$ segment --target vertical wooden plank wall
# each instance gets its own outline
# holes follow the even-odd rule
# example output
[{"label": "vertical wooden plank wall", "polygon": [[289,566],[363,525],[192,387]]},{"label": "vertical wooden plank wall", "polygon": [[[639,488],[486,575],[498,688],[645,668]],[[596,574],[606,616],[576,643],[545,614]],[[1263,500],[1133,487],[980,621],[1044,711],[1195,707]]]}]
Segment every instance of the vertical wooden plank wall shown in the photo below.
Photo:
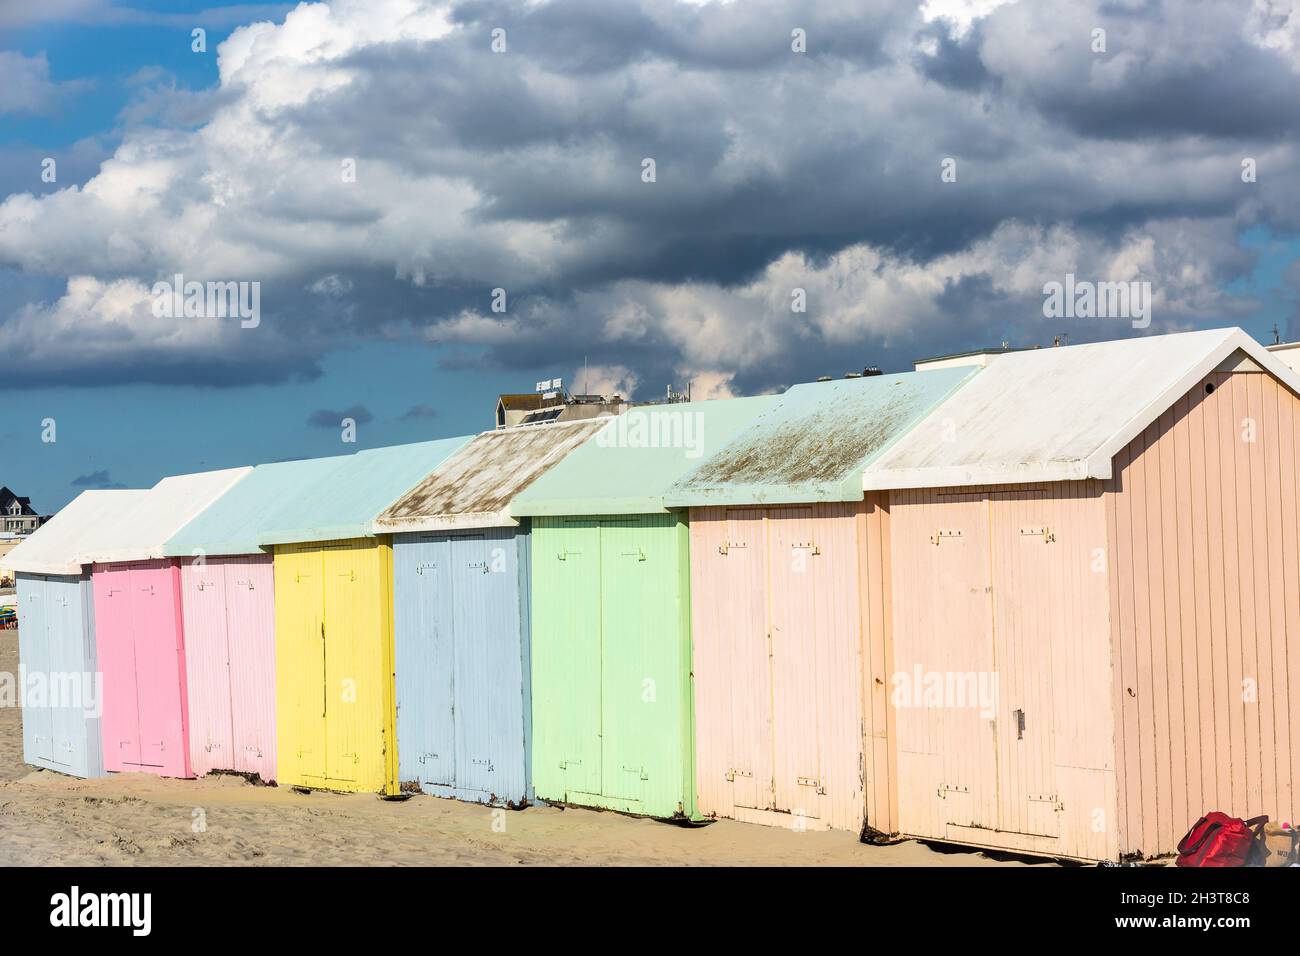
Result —
[{"label": "vertical wooden plank wall", "polygon": [[864,718],[862,754],[864,777],[866,827],[882,834],[895,834],[899,831],[896,774],[896,730],[889,700],[890,680],[893,673],[892,618],[890,562],[889,492],[871,492],[855,513],[859,554],[858,569],[860,574],[862,654],[863,671],[862,682]]},{"label": "vertical wooden plank wall", "polygon": [[1151,856],[1176,852],[1177,841],[1204,812],[1217,809],[1243,818],[1266,812],[1275,820],[1295,820],[1300,714],[1287,693],[1300,675],[1300,576],[1296,506],[1300,418],[1297,399],[1271,376],[1259,371],[1217,371],[1206,377],[1116,457],[1114,477],[1107,483],[1107,512],[1111,538],[1112,606],[1117,646],[1115,684],[1121,851]]}]

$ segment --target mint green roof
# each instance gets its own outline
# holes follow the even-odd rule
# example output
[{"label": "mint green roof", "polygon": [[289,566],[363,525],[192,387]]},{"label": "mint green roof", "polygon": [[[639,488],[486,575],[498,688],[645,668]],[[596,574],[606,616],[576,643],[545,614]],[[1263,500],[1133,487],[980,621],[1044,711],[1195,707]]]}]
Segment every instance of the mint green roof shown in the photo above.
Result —
[{"label": "mint green roof", "polygon": [[258,536],[273,527],[270,523],[291,499],[349,461],[352,455],[328,457],[259,465],[165,543],[164,554],[171,556],[189,556],[198,552],[212,556],[253,554],[261,552]]},{"label": "mint green roof", "polygon": [[855,501],[863,499],[863,469],[978,371],[968,366],[795,385],[732,437],[719,451],[682,476],[664,496],[669,507]]},{"label": "mint green roof", "polygon": [[285,499],[281,507],[265,521],[257,536],[260,546],[370,537],[375,518],[468,442],[472,436],[460,437],[367,450],[346,457],[343,463]]},{"label": "mint green roof", "polygon": [[517,496],[511,504],[512,516],[639,514],[666,512],[664,496],[675,480],[727,443],[735,433],[775,401],[776,396],[756,397],[637,407],[611,419],[608,425]]}]

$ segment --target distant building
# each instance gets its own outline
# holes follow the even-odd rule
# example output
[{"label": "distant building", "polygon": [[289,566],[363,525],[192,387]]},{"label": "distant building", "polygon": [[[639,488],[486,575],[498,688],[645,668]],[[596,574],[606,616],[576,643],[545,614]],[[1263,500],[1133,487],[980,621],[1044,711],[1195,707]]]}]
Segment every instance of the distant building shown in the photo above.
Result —
[{"label": "distant building", "polygon": [[632,405],[620,396],[582,395],[571,395],[562,391],[544,393],[516,393],[499,395],[496,410],[495,422],[497,429],[522,424],[538,424],[555,421],[569,421],[621,414]]},{"label": "distant building", "polygon": [[987,348],[964,352],[919,359],[914,362],[914,371],[925,371],[945,368],[971,366],[986,367],[992,359],[1000,355],[1027,350],[1023,348],[1013,348],[1006,344],[996,348]]},{"label": "distant building", "polygon": [[1289,342],[1267,346],[1268,351],[1275,353],[1277,357],[1294,370],[1300,371],[1300,342]]},{"label": "distant building", "polygon": [[0,532],[7,532],[17,534],[28,534],[40,527],[49,517],[37,513],[31,506],[29,497],[17,496],[6,487],[0,486]]}]

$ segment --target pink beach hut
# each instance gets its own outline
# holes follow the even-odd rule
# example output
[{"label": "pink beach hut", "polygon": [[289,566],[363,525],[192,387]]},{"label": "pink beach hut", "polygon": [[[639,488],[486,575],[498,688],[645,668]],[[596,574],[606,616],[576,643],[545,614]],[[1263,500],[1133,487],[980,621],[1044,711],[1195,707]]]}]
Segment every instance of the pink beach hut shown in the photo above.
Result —
[{"label": "pink beach hut", "polygon": [[100,720],[105,771],[139,771],[178,777],[192,777],[188,743],[187,697],[179,565],[165,556],[164,542],[250,472],[248,467],[164,478],[130,507],[122,510],[94,545],[79,555],[80,563],[91,565],[96,647],[103,680],[103,712]]}]

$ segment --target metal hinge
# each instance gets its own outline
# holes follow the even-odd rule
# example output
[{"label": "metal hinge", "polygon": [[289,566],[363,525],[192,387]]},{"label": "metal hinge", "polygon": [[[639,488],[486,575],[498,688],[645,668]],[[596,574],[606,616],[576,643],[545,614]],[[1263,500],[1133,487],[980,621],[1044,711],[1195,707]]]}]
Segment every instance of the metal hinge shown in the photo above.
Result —
[{"label": "metal hinge", "polygon": [[1030,794],[1027,798],[1029,802],[1039,802],[1051,804],[1054,812],[1060,812],[1065,810],[1063,801],[1060,801],[1057,794]]},{"label": "metal hinge", "polygon": [[931,543],[938,546],[943,538],[959,538],[963,537],[963,532],[959,529],[939,529],[930,538]]},{"label": "metal hinge", "polygon": [[754,777],[752,771],[741,770],[732,768],[726,771],[723,777],[728,781],[734,781],[736,777],[750,778]]},{"label": "metal hinge", "polygon": [[420,563],[422,564],[417,564],[415,569],[417,574],[423,575],[426,570],[433,570],[437,567],[436,563]]},{"label": "metal hinge", "polygon": [[620,555],[623,556],[635,557],[639,561],[646,561],[646,556],[643,550],[639,546],[635,551],[621,552]]},{"label": "metal hinge", "polygon": [[1054,533],[1048,526],[1028,526],[1019,528],[1019,532],[1021,536],[1041,536],[1045,544],[1056,541]]},{"label": "metal hinge", "polygon": [[731,549],[746,549],[748,544],[732,542],[729,541],[718,547],[718,554],[727,555]]},{"label": "metal hinge", "polygon": [[791,545],[791,550],[805,550],[810,551],[812,555],[821,555],[820,548],[813,542],[796,542]]},{"label": "metal hinge", "polygon": [[639,778],[644,781],[649,779],[647,774],[642,767],[631,767],[623,766],[622,770],[626,772],[638,774]]},{"label": "metal hinge", "polygon": [[940,783],[937,789],[937,795],[942,799],[946,799],[947,793],[951,792],[967,794],[970,792],[970,787],[961,785],[951,785]]},{"label": "metal hinge", "polygon": [[796,778],[797,786],[813,788],[816,793],[824,795],[826,792],[818,779],[809,777],[800,776]]}]

